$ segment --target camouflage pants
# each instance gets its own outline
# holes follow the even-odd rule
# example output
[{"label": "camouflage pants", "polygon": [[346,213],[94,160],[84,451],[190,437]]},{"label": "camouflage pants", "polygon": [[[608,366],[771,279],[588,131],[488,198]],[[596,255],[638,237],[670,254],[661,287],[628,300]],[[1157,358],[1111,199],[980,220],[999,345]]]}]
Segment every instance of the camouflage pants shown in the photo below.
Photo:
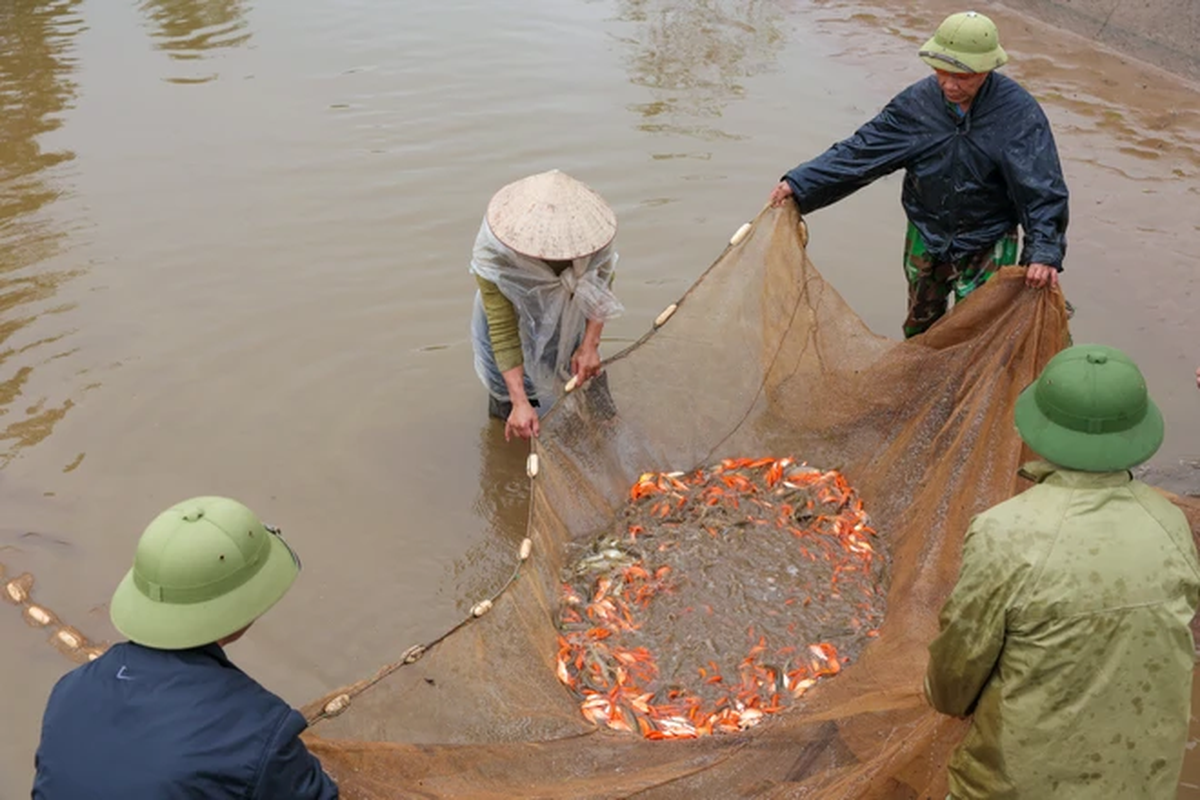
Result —
[{"label": "camouflage pants", "polygon": [[904,266],[908,284],[908,314],[903,327],[905,337],[909,338],[924,332],[946,313],[950,294],[954,294],[957,303],[988,280],[1001,267],[1015,264],[1018,256],[1017,230],[1012,230],[990,248],[951,262],[933,263],[928,254],[925,243],[910,221],[907,229],[905,245]]}]

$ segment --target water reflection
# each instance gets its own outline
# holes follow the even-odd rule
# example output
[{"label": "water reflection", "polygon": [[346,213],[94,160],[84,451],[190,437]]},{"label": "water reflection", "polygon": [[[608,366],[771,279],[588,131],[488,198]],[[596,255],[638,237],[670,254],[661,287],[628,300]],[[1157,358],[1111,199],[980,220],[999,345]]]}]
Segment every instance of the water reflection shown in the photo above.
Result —
[{"label": "water reflection", "polygon": [[687,135],[707,141],[745,138],[723,130],[718,122],[728,104],[745,96],[742,81],[771,69],[785,39],[780,27],[784,14],[775,0],[619,0],[619,20],[637,25],[637,32],[624,40],[632,52],[628,67],[634,84],[651,89],[653,100],[630,107],[643,117],[638,129],[650,132],[664,132]]},{"label": "water reflection", "polygon": [[526,531],[529,499],[529,481],[525,471],[525,460],[529,450],[525,444],[504,441],[502,424],[489,420],[480,429],[479,491],[471,508],[482,524],[483,537],[461,557],[454,560],[452,568],[455,597],[461,611],[466,611],[475,602],[496,592],[508,578],[516,565],[519,548]]},{"label": "water reflection", "polygon": [[520,442],[505,442],[503,423],[489,419],[480,429],[479,491],[472,508],[473,512],[486,522],[490,534],[501,539],[520,542],[526,528],[529,494],[529,481],[525,471],[528,446]]},{"label": "water reflection", "polygon": [[[246,0],[144,0],[139,7],[154,29],[155,48],[166,52],[171,59],[179,61],[196,61],[208,57],[211,51],[240,46],[250,40],[252,34],[245,19],[249,6]],[[165,80],[177,83],[203,83],[217,78],[214,74],[192,77],[172,77]]]},{"label": "water reflection", "polygon": [[[75,157],[71,151],[45,149],[43,137],[61,126],[63,112],[72,107],[76,95],[74,38],[84,27],[78,11],[82,0],[6,0],[0,4],[0,416],[8,416],[34,371],[27,354],[63,337],[55,336],[30,343],[17,341],[28,326],[43,315],[65,309],[47,307],[61,283],[76,273],[35,268],[59,252],[67,232],[50,218],[47,207],[64,191],[55,179],[56,168]],[[43,398],[29,403],[22,418],[8,420],[0,435],[7,448],[0,452],[0,465],[7,462],[18,449],[40,442],[71,407],[70,399],[57,406]]]}]

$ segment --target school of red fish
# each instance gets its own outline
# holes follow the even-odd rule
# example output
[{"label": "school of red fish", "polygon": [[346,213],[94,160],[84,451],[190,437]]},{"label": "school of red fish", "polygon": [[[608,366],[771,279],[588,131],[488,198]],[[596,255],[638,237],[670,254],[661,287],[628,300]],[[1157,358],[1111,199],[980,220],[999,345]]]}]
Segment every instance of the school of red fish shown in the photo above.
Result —
[{"label": "school of red fish", "polygon": [[[642,626],[638,616],[661,594],[675,590],[669,565],[655,569],[642,560],[596,577],[589,595],[563,584],[557,674],[559,680],[582,696],[581,712],[589,721],[618,731],[637,732],[648,739],[687,739],[750,728],[804,695],[820,680],[836,675],[847,661],[830,642],[770,642],[760,635],[736,667],[736,676],[723,674],[715,661],[695,665],[695,679],[709,697],[715,687],[718,697],[714,702],[677,682],[661,687],[655,656],[647,646],[633,646],[626,640]],[[631,543],[655,544],[660,553],[676,544],[663,534],[672,526],[695,524],[715,538],[722,532],[710,523],[715,510],[794,539],[796,560],[823,560],[833,565],[829,591],[836,597],[854,587],[869,594],[880,591],[871,585],[872,562],[881,557],[869,540],[875,536],[860,499],[838,471],[822,471],[790,458],[741,458],[689,473],[645,473],[630,489],[626,534]],[[854,627],[867,637],[878,637],[878,606],[864,601]],[[803,614],[814,597],[788,599],[790,613]],[[765,656],[784,660],[782,668],[763,662]]]}]

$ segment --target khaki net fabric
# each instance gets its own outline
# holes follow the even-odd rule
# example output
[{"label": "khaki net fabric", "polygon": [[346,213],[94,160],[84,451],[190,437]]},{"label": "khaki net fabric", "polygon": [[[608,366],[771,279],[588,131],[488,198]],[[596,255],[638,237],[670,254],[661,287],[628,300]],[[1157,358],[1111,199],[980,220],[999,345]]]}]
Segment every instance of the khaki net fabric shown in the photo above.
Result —
[{"label": "khaki net fabric", "polygon": [[[462,626],[410,665],[388,667],[384,678],[332,693],[304,710],[315,723],[306,739],[348,797],[696,797],[795,796],[895,798],[945,796],[945,765],[966,724],[934,713],[922,699],[922,678],[941,603],[956,580],[961,538],[972,515],[1024,489],[1016,470],[1030,456],[1012,424],[1014,399],[1067,339],[1062,295],[1025,288],[1021,269],[1006,268],[918,341],[898,342],[873,335],[805,256],[796,211],[764,210],[743,242],[729,248],[685,295],[673,317],[606,365],[609,401],[599,380],[566,396],[543,421],[529,520],[532,555],[489,613]],[[661,743],[596,729],[580,715],[578,699],[555,678],[556,612],[565,542],[587,539],[611,521],[640,472],[690,469],[718,458],[788,454],[841,470],[860,493],[891,556],[891,581],[882,633],[838,677],[822,682],[793,707],[746,733]],[[320,710],[341,692],[354,696],[343,713],[326,718]]]}]

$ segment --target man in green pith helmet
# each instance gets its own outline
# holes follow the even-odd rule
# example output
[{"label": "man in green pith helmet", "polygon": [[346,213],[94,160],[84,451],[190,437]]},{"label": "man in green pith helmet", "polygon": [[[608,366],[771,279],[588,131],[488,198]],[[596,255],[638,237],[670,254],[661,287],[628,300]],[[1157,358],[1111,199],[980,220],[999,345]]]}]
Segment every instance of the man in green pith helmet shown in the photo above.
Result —
[{"label": "man in green pith helmet", "polygon": [[333,800],[339,791],[298,737],[307,725],[302,715],[229,662],[223,648],[235,641],[288,591],[300,571],[300,560],[277,529],[266,526],[243,504],[222,497],[197,497],[174,506],[153,519],[140,538],[132,566],[113,594],[110,611],[113,624],[129,641],[116,644],[96,660],[67,674],[55,686],[45,711],[32,794],[34,800],[73,800],[77,798],[254,798],[258,800]]},{"label": "man in green pith helmet", "polygon": [[942,713],[971,719],[971,727],[949,763],[949,787],[954,800],[1019,798],[1168,800],[1175,798],[1188,732],[1194,645],[1190,624],[1200,602],[1200,563],[1185,514],[1152,488],[1132,478],[1129,469],[1151,458],[1163,440],[1163,421],[1137,366],[1119,350],[1097,345],[1079,345],[1060,352],[1016,402],[1016,425],[1023,440],[1044,460],[1027,465],[1022,472],[1037,485],[973,518],[964,541],[959,579],[940,615],[940,635],[932,642],[925,686],[928,699]]},{"label": "man in green pith helmet", "polygon": [[[906,170],[901,198],[908,220],[903,263],[908,284],[908,312],[903,328],[906,338],[924,332],[946,313],[949,295],[960,301],[1003,266],[1025,265],[1028,286],[1057,287],[1066,247],[1068,194],[1050,125],[1037,101],[1014,81],[993,71],[1008,61],[993,21],[970,10],[949,16],[918,54],[936,73],[908,87],[852,136],[787,173],[769,196],[776,207],[791,197],[803,215],[829,205],[899,169]],[[1023,247],[1018,255],[1018,224],[1024,233]]]}]

